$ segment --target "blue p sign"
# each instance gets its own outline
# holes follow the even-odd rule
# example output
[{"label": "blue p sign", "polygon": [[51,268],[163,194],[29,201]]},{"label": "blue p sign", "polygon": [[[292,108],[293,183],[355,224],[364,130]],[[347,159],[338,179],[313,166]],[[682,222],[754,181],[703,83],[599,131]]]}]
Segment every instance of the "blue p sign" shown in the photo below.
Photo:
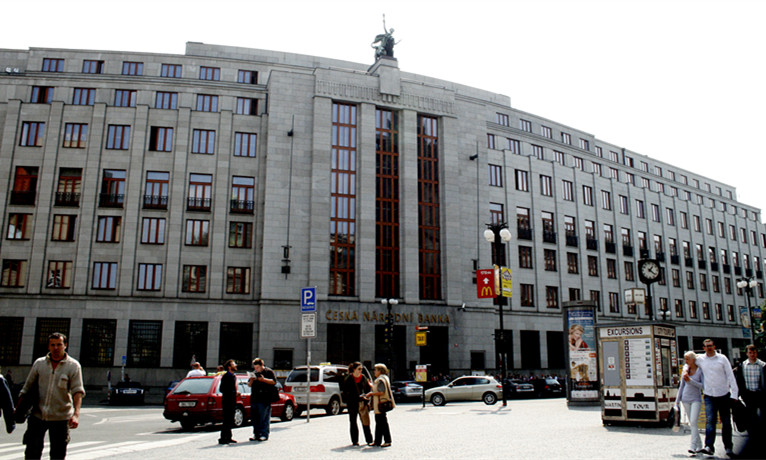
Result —
[{"label": "blue p sign", "polygon": [[316,312],[316,287],[309,287],[307,288],[303,288],[301,294],[301,312]]}]

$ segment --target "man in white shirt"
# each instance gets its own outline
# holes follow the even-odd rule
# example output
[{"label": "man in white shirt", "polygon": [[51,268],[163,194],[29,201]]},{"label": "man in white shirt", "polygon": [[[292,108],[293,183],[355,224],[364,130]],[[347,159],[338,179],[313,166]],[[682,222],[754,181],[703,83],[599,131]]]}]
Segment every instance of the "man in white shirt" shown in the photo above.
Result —
[{"label": "man in white shirt", "polygon": [[703,343],[705,355],[697,357],[696,364],[702,371],[704,379],[704,396],[706,419],[705,447],[698,452],[708,455],[713,455],[715,450],[716,426],[716,419],[719,414],[722,426],[722,438],[726,453],[729,457],[733,457],[731,410],[732,400],[738,400],[738,386],[730,362],[724,355],[716,353],[714,342],[710,339],[706,339]]},{"label": "man in white shirt", "polygon": [[204,376],[207,374],[206,373],[199,362],[195,362],[192,366],[192,369],[187,373],[186,377],[193,377]]}]

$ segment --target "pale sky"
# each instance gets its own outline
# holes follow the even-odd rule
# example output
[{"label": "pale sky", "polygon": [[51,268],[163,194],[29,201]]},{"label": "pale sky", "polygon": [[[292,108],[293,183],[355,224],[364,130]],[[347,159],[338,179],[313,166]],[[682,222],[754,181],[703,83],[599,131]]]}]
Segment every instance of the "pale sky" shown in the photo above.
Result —
[{"label": "pale sky", "polygon": [[374,57],[370,44],[375,35],[382,32],[382,13],[399,41],[394,50],[401,70],[456,82],[509,96],[513,107],[589,133],[603,140],[735,187],[741,202],[766,210],[766,195],[760,189],[765,162],[762,140],[766,115],[766,64],[763,53],[766,42],[766,2],[738,0],[714,1],[543,0],[523,1],[390,0],[386,1],[286,0],[215,1],[137,0],[62,0],[3,1],[0,47],[16,49],[39,47],[131,51],[183,54],[188,41],[299,53],[372,64]]}]

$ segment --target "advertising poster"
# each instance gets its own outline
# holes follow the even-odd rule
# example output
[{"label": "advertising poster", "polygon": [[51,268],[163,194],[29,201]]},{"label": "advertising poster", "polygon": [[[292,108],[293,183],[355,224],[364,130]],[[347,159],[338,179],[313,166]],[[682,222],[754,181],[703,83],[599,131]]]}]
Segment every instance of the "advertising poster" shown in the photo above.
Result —
[{"label": "advertising poster", "polygon": [[568,353],[570,397],[570,401],[599,399],[597,347],[595,309],[591,306],[584,306],[580,307],[567,307],[565,323]]},{"label": "advertising poster", "polygon": [[740,319],[741,321],[743,338],[751,338],[750,325],[750,316],[746,307],[740,307]]}]

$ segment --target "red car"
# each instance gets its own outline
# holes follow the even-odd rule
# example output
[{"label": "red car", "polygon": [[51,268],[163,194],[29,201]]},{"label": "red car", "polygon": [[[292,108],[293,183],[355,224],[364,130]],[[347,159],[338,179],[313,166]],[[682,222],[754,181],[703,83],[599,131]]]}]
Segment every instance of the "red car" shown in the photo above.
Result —
[{"label": "red car", "polygon": [[[211,376],[184,378],[167,396],[164,403],[164,417],[174,422],[179,421],[183,430],[188,430],[199,424],[214,423],[221,423],[223,416],[221,404],[223,399],[219,389],[221,378],[221,374]],[[237,374],[238,393],[236,404],[234,422],[236,427],[240,427],[250,419],[250,397],[251,389],[247,384],[249,377],[245,374]],[[278,417],[285,422],[293,419],[296,405],[293,396],[280,391],[280,400],[272,404],[272,417]]]}]

